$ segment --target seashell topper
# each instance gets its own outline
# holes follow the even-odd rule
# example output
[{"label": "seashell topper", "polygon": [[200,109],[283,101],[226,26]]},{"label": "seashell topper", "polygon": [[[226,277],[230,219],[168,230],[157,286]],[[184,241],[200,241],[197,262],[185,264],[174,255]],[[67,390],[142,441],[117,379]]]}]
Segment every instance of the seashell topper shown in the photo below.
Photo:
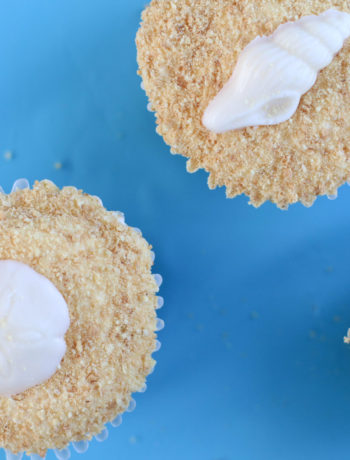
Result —
[{"label": "seashell topper", "polygon": [[236,66],[231,77],[214,99],[209,103],[202,120],[204,126],[208,129],[217,133],[244,128],[249,126],[274,125],[288,120],[296,111],[301,97],[315,84],[319,71],[331,63],[334,57],[341,49],[345,41],[350,35],[350,14],[334,10],[329,10],[319,15],[306,16],[295,22],[290,22],[280,25],[271,36],[258,37],[249,44],[240,55]]}]

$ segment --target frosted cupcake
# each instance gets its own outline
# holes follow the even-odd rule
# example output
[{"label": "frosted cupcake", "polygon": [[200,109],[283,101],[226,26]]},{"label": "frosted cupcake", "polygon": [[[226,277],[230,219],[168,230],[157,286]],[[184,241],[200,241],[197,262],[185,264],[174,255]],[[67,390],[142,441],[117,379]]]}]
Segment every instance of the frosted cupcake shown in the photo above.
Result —
[{"label": "frosted cupcake", "polygon": [[125,224],[121,213],[107,211],[98,198],[85,194],[73,187],[66,187],[61,190],[49,181],[36,182],[32,190],[23,181],[16,184],[11,194],[0,194],[0,446],[7,450],[9,458],[21,458],[13,454],[24,452],[44,457],[48,449],[55,449],[58,458],[69,458],[69,452],[66,447],[71,441],[78,452],[86,448],[85,440],[104,431],[104,425],[110,421],[120,422],[120,413],[133,408],[132,392],[144,391],[146,378],[156,364],[151,355],[158,346],[155,332],[163,326],[162,321],[157,319],[155,309],[163,303],[156,295],[160,281],[160,276],[150,274],[153,261],[151,248],[138,232]]},{"label": "frosted cupcake", "polygon": [[298,201],[309,207],[319,195],[335,196],[339,186],[350,180],[350,116],[348,108],[350,103],[350,15],[349,1],[316,0],[304,1],[273,0],[266,2],[248,0],[236,2],[221,0],[153,0],[143,13],[141,26],[137,38],[139,72],[145,89],[157,118],[157,131],[171,147],[172,153],[179,153],[188,158],[187,169],[192,173],[202,168],[209,172],[209,187],[225,186],[228,198],[244,193],[250,197],[250,203],[257,207],[269,199],[282,209]]}]

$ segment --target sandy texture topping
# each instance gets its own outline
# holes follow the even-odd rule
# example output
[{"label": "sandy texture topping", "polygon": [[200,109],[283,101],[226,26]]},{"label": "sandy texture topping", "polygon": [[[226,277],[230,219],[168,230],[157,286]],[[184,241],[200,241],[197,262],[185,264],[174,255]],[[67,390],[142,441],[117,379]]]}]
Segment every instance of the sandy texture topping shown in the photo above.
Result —
[{"label": "sandy texture topping", "polygon": [[308,207],[318,195],[334,195],[338,187],[350,178],[350,113],[348,109],[350,102],[350,41],[345,42],[345,46],[328,67],[321,72],[315,85],[302,99],[298,110],[291,119],[279,125],[245,129],[218,134],[210,132],[202,125],[201,120],[208,103],[219,91],[230,77],[241,52],[257,35],[271,35],[280,24],[311,14],[317,15],[331,8],[350,13],[350,6],[348,0],[271,0],[267,2],[251,0],[153,0],[142,16],[143,21],[137,35],[138,63],[146,91],[157,117],[157,131],[171,147],[172,153],[180,153],[188,158],[187,167],[190,173],[202,168],[209,172],[209,187],[226,186],[227,196],[232,197],[243,193],[249,196],[252,204],[257,207],[269,199],[283,209],[290,204],[299,201]]},{"label": "sandy texture topping", "polygon": [[114,214],[105,210],[97,198],[84,194],[71,186],[59,190],[52,182],[44,181],[35,184],[34,189],[14,192],[10,195],[0,195],[0,259],[11,259],[27,264],[49,279],[62,294],[68,305],[71,323],[66,335],[67,349],[59,370],[46,382],[10,398],[0,396],[0,445],[14,452],[23,451],[38,453],[43,456],[47,448],[64,448],[70,441],[84,439],[101,431],[104,424],[126,409],[130,400],[130,394],[140,389],[154,364],[151,354],[155,348],[156,300],[155,294],[158,289],[151,272],[152,261],[150,247],[137,232],[119,222]]}]

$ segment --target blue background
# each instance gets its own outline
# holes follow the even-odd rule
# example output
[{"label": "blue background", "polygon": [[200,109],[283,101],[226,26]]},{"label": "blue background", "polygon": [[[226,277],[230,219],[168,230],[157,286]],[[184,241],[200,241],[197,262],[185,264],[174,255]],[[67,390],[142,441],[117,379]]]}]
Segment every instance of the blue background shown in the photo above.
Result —
[{"label": "blue background", "polygon": [[[159,315],[167,322],[160,336],[163,346],[157,356],[158,366],[148,380],[149,388],[145,394],[136,395],[137,407],[134,413],[125,415],[122,426],[110,431],[110,438],[102,444],[93,441],[84,458],[73,452],[72,459],[223,460],[325,460],[348,457],[350,445],[350,348],[341,342],[350,324],[349,248],[350,187],[343,187],[336,202],[320,197],[310,210],[296,204],[284,213],[269,203],[257,210],[249,206],[245,197],[227,201],[223,189],[208,191],[205,172],[189,175],[185,170],[185,158],[170,155],[169,149],[155,132],[154,116],[146,110],[147,101],[138,77],[134,39],[145,0],[10,0],[0,3],[0,182],[8,192],[15,178],[50,179],[61,185],[74,185],[101,197],[107,208],[125,211],[128,224],[140,227],[157,254],[155,270],[163,275],[165,280],[161,290],[166,302]],[[13,159],[5,159],[4,152],[13,151]],[[62,169],[54,169],[57,162],[62,163]]]}]

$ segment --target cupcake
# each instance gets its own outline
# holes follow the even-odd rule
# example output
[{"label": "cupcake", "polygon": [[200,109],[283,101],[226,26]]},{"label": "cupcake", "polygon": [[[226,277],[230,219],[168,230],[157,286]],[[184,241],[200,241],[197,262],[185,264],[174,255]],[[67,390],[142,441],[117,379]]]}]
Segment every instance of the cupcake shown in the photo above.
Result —
[{"label": "cupcake", "polygon": [[228,198],[245,193],[255,207],[269,200],[284,210],[295,201],[310,206],[319,195],[336,196],[338,187],[350,180],[350,115],[348,109],[350,102],[350,28],[350,2],[343,0],[279,1],[259,2],[252,0],[235,2],[223,0],[153,0],[143,13],[141,26],[136,39],[138,54],[139,74],[157,120],[157,131],[171,147],[171,152],[188,157],[187,168],[190,173],[204,168],[209,174],[208,187],[225,186]]},{"label": "cupcake", "polygon": [[156,308],[162,305],[162,299],[156,296],[161,280],[160,275],[152,275],[153,252],[138,230],[127,226],[121,213],[107,211],[99,198],[87,195],[73,187],[65,187],[61,190],[49,181],[36,182],[31,190],[25,180],[16,182],[11,194],[0,193],[0,414],[0,446],[6,450],[8,459],[18,459],[24,451],[33,458],[44,457],[48,449],[53,449],[59,459],[69,459],[69,442],[79,452],[86,450],[90,438],[95,435],[102,441],[107,435],[105,423],[120,424],[122,412],[135,408],[132,392],[144,391],[146,378],[156,364],[151,355],[159,346],[155,332],[163,327],[163,322],[156,317]]}]

